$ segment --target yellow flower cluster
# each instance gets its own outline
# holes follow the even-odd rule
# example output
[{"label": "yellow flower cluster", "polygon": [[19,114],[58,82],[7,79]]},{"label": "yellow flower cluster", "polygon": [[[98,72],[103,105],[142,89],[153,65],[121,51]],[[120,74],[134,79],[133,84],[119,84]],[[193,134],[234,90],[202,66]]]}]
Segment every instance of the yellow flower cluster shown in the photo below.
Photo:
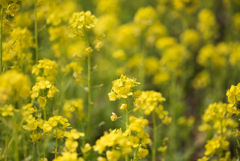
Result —
[{"label": "yellow flower cluster", "polygon": [[234,86],[233,84],[230,88],[229,90],[228,88],[226,95],[228,99],[229,104],[228,105],[227,111],[231,114],[236,114],[237,116],[240,112],[240,111],[237,106],[238,102],[240,99],[240,83],[237,84],[239,85]]},{"label": "yellow flower cluster", "polygon": [[[140,118],[130,117],[130,122],[131,122],[126,131],[123,134],[121,129],[116,129],[109,132],[111,133],[105,132],[104,134],[101,138],[96,141],[96,144],[92,148],[100,154],[101,154],[105,151],[107,147],[113,147],[112,151],[108,150],[106,153],[107,155],[107,159],[110,161],[117,161],[120,156],[123,155],[131,154],[134,148],[135,150],[139,149],[137,154],[139,158],[143,158],[148,154],[148,150],[146,148],[147,144],[151,142],[150,141],[149,134],[145,132],[143,128],[149,123],[146,119]],[[136,132],[136,136],[132,135],[131,131],[132,132]],[[120,152],[119,150],[115,149],[120,149]]]},{"label": "yellow flower cluster", "polygon": [[56,77],[56,76],[58,73],[57,69],[58,67],[57,63],[54,61],[47,59],[42,59],[44,60],[39,60],[37,65],[34,65],[32,69],[32,74],[34,74],[38,76],[41,75],[51,82],[51,83],[55,81]]},{"label": "yellow flower cluster", "polygon": [[154,110],[158,107],[156,106],[161,106],[162,102],[167,100],[162,96],[163,95],[159,92],[151,91],[143,91],[140,96],[139,96],[137,100],[136,98],[135,104],[136,108],[133,110],[143,109],[145,114],[148,115]]},{"label": "yellow flower cluster", "polygon": [[[126,135],[130,135],[130,139],[131,138],[136,141],[133,143],[133,148],[138,148],[136,147],[142,146],[146,148],[147,146],[151,141],[149,137],[150,137],[149,135],[144,129],[148,124],[148,120],[140,117],[141,118],[137,118],[132,116],[129,119],[130,123],[127,127],[126,131],[122,134]],[[135,132],[136,136],[134,136],[133,137],[132,132]],[[146,156],[141,156],[144,157]]]},{"label": "yellow flower cluster", "polygon": [[78,157],[77,149],[78,145],[78,142],[74,140],[80,139],[78,138],[86,136],[85,135],[84,133],[80,133],[75,129],[73,129],[69,132],[65,131],[64,134],[65,137],[67,138],[65,142],[65,146],[67,149],[60,155],[62,156],[59,156],[52,161],[82,161],[85,160],[81,157]]},{"label": "yellow flower cluster", "polygon": [[89,29],[95,27],[95,26],[97,22],[97,18],[93,15],[92,15],[90,11],[85,12],[83,11],[81,12],[77,12],[73,13],[73,14],[70,19],[69,21],[69,25],[70,27],[80,29],[85,28]]},{"label": "yellow flower cluster", "polygon": [[[42,60],[39,60],[39,64],[35,65],[32,70],[32,74],[33,73],[38,76],[37,79],[37,80],[36,84],[32,87],[31,96],[31,98],[37,98],[38,96],[38,101],[41,107],[45,108],[47,101],[46,97],[51,98],[53,98],[56,92],[60,92],[59,91],[53,84],[56,78],[57,72],[58,74],[57,67],[58,67],[56,63],[56,62],[46,59]],[[48,89],[47,95],[45,95],[44,90]],[[39,95],[43,92],[42,96]],[[43,76],[39,76],[37,75],[41,75]]]},{"label": "yellow flower cluster", "polygon": [[[231,136],[231,130],[232,128],[236,128],[239,124],[229,116],[232,116],[228,114],[227,109],[227,104],[221,103],[214,103],[209,105],[204,114],[202,117],[203,122],[201,126],[199,126],[199,130],[202,131],[209,131],[212,127],[215,134],[215,137],[210,140],[208,140],[206,145],[205,146],[206,150],[205,153],[205,160],[209,157],[211,157],[215,154],[220,152],[221,154],[220,156],[222,156],[222,152],[223,150],[227,150],[229,143],[226,139],[226,138]],[[200,160],[204,160],[204,157],[200,159]],[[220,160],[223,158],[219,158]],[[228,151],[226,154],[227,155]]]},{"label": "yellow flower cluster", "polygon": [[230,132],[228,128],[234,128],[238,126],[238,123],[233,120],[233,119],[228,116],[230,116],[227,111],[227,104],[221,103],[221,102],[219,103],[214,103],[209,105],[202,117],[203,123],[199,128],[200,131],[209,131],[211,128],[211,124],[214,129],[215,129],[217,134],[226,133]]},{"label": "yellow flower cluster", "polygon": [[83,108],[83,100],[81,99],[72,99],[70,100],[65,100],[63,107],[63,112],[68,118],[72,118],[73,117],[73,113],[76,113],[77,118],[82,119],[84,117]]},{"label": "yellow flower cluster", "polygon": [[[110,133],[106,132],[104,134],[100,139],[98,139],[93,147],[94,150],[101,154],[105,151],[107,147],[114,147],[119,146],[123,149],[122,150],[123,155],[128,154],[130,154],[132,151],[132,149],[127,149],[127,147],[131,147],[132,143],[133,144],[128,138],[125,134],[124,136],[121,129],[114,129],[116,130],[111,130]],[[117,160],[120,156],[120,152],[118,152],[118,158],[115,159]],[[127,150],[129,151],[126,151]]]},{"label": "yellow flower cluster", "polygon": [[115,101],[117,99],[124,98],[128,98],[128,97],[133,95],[132,88],[136,86],[141,83],[136,82],[136,79],[133,78],[133,79],[128,78],[127,76],[121,75],[120,79],[115,80],[112,82],[113,86],[111,92],[108,94],[110,102],[111,101]]}]

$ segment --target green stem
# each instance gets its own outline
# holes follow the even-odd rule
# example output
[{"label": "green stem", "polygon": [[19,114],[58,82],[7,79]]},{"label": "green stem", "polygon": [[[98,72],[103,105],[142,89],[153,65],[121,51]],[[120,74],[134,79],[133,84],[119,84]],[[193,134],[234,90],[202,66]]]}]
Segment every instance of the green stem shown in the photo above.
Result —
[{"label": "green stem", "polygon": [[[128,128],[129,122],[129,116],[128,105],[128,101],[126,97],[126,105],[127,103],[126,112],[126,130]],[[125,161],[129,161],[129,157],[126,153],[125,157]]]},{"label": "green stem", "polygon": [[140,146],[140,144],[135,152],[133,161],[138,161],[139,158],[137,154],[138,154],[139,148]]},{"label": "green stem", "polygon": [[35,145],[33,141],[33,147],[32,156],[33,154],[32,159],[34,161],[35,159]]},{"label": "green stem", "polygon": [[152,114],[153,128],[153,142],[152,157],[152,161],[156,161],[156,155],[157,141],[157,128],[155,115],[155,111],[153,110]]},{"label": "green stem", "polygon": [[39,158],[40,155],[39,150],[39,144],[37,144],[37,157],[38,161],[40,160],[40,156]]},{"label": "green stem", "polygon": [[[44,158],[46,157],[45,149],[46,145],[45,146],[46,142],[45,137],[44,135],[43,142],[43,146]],[[46,111],[45,106],[43,110],[44,110],[44,121],[46,121]]]},{"label": "green stem", "polygon": [[[223,150],[222,144],[222,141],[221,140],[220,145],[221,149],[219,155],[219,160],[222,156]],[[220,121],[221,125],[221,139],[223,139],[223,131],[222,120]]]},{"label": "green stem", "polygon": [[57,135],[58,129],[56,129],[56,145],[55,158],[55,160],[57,156],[58,144],[58,140]]},{"label": "green stem", "polygon": [[38,59],[38,36],[37,21],[37,0],[35,0],[35,5],[34,3],[35,11],[35,46],[36,44],[35,49],[35,55],[36,53],[35,58],[35,62],[37,65]]},{"label": "green stem", "polygon": [[128,105],[128,101],[126,97],[126,105],[127,103],[126,112],[126,130],[129,124],[129,114]]},{"label": "green stem", "polygon": [[6,125],[6,132],[5,145],[5,161],[7,161],[8,157],[8,129]]},{"label": "green stem", "polygon": [[3,52],[1,51],[3,51],[2,47],[2,43],[3,39],[2,41],[3,31],[2,32],[3,28],[3,17],[4,9],[2,5],[1,12],[1,22],[0,35],[1,33],[0,38],[0,74],[2,74],[2,66],[3,68],[2,61],[2,56]]},{"label": "green stem", "polygon": [[16,121],[16,127],[14,132],[14,136],[15,150],[15,154],[14,152],[15,156],[15,161],[19,161],[19,154],[18,149],[19,151],[18,144],[18,130],[17,126],[18,128],[17,121],[17,117],[15,121]]},{"label": "green stem", "polygon": [[[91,88],[91,53],[89,53],[88,56],[88,118],[87,131],[86,136],[89,137],[90,129],[91,111],[92,106],[91,95],[91,91],[92,93]],[[87,47],[90,47],[88,35],[86,30],[84,28],[84,33],[87,45]]]}]

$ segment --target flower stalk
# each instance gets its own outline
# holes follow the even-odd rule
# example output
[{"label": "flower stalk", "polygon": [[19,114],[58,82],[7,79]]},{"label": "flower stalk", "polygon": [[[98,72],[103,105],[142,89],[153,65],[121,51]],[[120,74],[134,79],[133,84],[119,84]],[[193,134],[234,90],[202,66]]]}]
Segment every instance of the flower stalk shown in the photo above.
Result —
[{"label": "flower stalk", "polygon": [[1,33],[0,38],[0,74],[2,74],[2,67],[3,69],[2,61],[2,57],[3,53],[2,44],[3,38],[2,40],[3,34],[3,17],[4,9],[2,5],[1,10],[1,22],[0,35]]},{"label": "flower stalk", "polygon": [[34,8],[35,12],[35,62],[37,65],[38,59],[38,35],[37,20],[37,0],[35,0]]},{"label": "flower stalk", "polygon": [[155,111],[153,109],[152,114],[153,128],[153,142],[152,157],[152,161],[156,161],[156,154],[157,140],[157,128],[155,115]]}]

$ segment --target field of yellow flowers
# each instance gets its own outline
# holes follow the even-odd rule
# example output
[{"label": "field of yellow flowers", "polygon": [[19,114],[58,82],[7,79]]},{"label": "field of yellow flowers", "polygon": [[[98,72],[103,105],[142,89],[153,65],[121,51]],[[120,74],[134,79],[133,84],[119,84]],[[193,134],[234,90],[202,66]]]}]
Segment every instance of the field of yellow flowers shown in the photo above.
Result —
[{"label": "field of yellow flowers", "polygon": [[240,130],[239,126],[240,98],[240,0],[235,0],[0,0],[0,133],[0,161],[7,161],[236,161],[240,161]]}]

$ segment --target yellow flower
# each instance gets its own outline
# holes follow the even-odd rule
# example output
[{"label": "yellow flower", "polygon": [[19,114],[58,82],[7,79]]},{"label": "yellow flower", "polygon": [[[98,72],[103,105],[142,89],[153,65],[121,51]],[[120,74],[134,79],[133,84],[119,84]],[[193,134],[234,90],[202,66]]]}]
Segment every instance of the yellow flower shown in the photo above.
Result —
[{"label": "yellow flower", "polygon": [[77,12],[73,13],[72,17],[70,19],[69,23],[70,27],[74,28],[83,29],[81,28],[85,27],[89,29],[95,27],[95,26],[97,22],[97,20],[95,16],[90,14],[92,13],[89,11],[85,12],[83,11],[81,12]]},{"label": "yellow flower", "polygon": [[127,104],[122,104],[120,108],[122,110],[126,109],[127,108]]},{"label": "yellow flower", "polygon": [[88,143],[87,142],[84,146],[84,148],[81,148],[83,153],[87,153],[88,152],[92,149],[90,144]]},{"label": "yellow flower", "polygon": [[19,8],[20,6],[21,5],[14,3],[13,3],[9,4],[9,6],[7,8],[6,14],[7,13],[9,15],[14,16]]},{"label": "yellow flower", "polygon": [[120,155],[120,153],[116,150],[109,151],[109,149],[106,153],[106,154],[108,161],[117,161],[119,159]]},{"label": "yellow flower", "polygon": [[78,142],[76,141],[70,140],[72,139],[68,139],[65,141],[65,145],[70,152],[75,152],[76,151],[78,146]]},{"label": "yellow flower", "polygon": [[38,101],[41,107],[45,108],[47,101],[46,97],[39,97],[37,101]]},{"label": "yellow flower", "polygon": [[83,133],[81,133],[76,130],[77,129],[73,129],[69,132],[65,132],[64,136],[65,135],[68,139],[76,139],[74,140],[81,138],[79,137],[83,137],[86,135]]},{"label": "yellow flower", "polygon": [[112,116],[110,117],[112,121],[116,121],[118,119],[117,115],[113,112],[112,111]]},{"label": "yellow flower", "polygon": [[155,20],[157,16],[157,15],[154,9],[152,8],[154,7],[149,6],[145,7],[139,8],[134,17],[134,21],[142,30],[146,28],[148,26],[152,25]]},{"label": "yellow flower", "polygon": [[139,150],[137,154],[139,157],[141,159],[147,156],[149,152],[148,151],[148,150],[143,148],[139,148]]},{"label": "yellow flower", "polygon": [[37,134],[33,133],[30,135],[30,136],[33,142],[38,142],[38,141],[41,137],[41,133],[35,133]]},{"label": "yellow flower", "polygon": [[99,156],[97,159],[97,161],[107,161],[106,158]]},{"label": "yellow flower", "polygon": [[112,82],[113,85],[111,93],[108,94],[111,101],[115,101],[117,97],[118,99],[122,98],[127,98],[132,95],[133,95],[132,88],[136,86],[141,83],[136,82],[136,79],[131,79],[123,75],[121,75],[120,79],[118,79]]}]

